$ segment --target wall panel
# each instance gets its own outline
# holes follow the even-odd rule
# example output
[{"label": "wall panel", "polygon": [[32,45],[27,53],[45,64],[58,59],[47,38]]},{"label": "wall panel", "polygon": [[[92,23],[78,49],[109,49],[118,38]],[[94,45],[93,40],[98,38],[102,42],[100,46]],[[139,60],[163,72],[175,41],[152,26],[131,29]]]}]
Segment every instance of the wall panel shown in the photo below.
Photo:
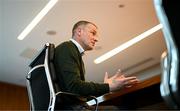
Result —
[{"label": "wall panel", "polygon": [[26,87],[19,86],[5,83],[0,82],[0,110],[29,110],[29,104],[28,95]]}]

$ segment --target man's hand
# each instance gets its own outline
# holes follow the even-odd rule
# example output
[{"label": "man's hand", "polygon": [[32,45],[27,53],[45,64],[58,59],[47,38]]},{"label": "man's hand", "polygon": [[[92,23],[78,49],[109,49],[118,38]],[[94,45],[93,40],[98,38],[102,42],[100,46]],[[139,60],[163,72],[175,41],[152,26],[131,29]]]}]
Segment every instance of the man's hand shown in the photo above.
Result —
[{"label": "man's hand", "polygon": [[119,69],[116,74],[113,76],[109,78],[108,75],[107,71],[105,74],[104,81],[104,83],[108,83],[110,88],[110,91],[114,91],[119,90],[125,87],[127,88],[131,87],[139,82],[139,81],[135,76],[129,77],[125,77],[124,74],[123,75]]}]

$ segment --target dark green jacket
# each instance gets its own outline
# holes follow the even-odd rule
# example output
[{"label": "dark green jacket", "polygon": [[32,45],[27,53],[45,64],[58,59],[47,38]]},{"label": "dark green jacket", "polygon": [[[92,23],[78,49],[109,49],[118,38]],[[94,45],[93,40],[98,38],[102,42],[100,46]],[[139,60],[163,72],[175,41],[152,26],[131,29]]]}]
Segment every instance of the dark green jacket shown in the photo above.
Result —
[{"label": "dark green jacket", "polygon": [[109,92],[109,85],[107,84],[102,84],[91,82],[85,82],[84,73],[85,73],[84,66],[81,55],[78,49],[74,43],[70,41],[66,42],[65,42],[57,46],[55,50],[55,66],[56,72],[60,81],[59,83],[61,86],[61,90],[73,93],[79,94],[85,96],[90,96],[88,95],[95,96],[99,96],[101,95]]}]

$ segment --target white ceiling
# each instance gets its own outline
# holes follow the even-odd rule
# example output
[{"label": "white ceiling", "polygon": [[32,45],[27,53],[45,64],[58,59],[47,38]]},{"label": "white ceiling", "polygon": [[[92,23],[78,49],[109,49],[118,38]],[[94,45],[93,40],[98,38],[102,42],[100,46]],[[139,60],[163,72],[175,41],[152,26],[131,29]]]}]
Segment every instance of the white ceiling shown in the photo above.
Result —
[{"label": "white ceiling", "polygon": [[[83,58],[86,66],[86,79],[97,82],[102,82],[103,80],[104,74],[107,70],[111,75],[116,72],[119,67],[124,70],[127,75],[132,74],[136,75],[140,78],[145,76],[149,76],[149,74],[159,73],[160,69],[159,67],[160,57],[161,54],[166,48],[163,37],[162,32],[158,31],[147,38],[132,46],[104,62],[97,65],[93,64],[93,60],[110,50],[120,45],[136,36],[153,27],[159,24],[155,12],[153,5],[153,0],[59,0],[59,1],[31,32],[24,40],[20,41],[16,38],[21,32],[30,22],[46,4],[49,0],[0,0],[0,27],[0,35],[0,81],[15,84],[21,85],[25,85],[25,77],[29,69],[28,66],[30,60],[37,51],[41,49],[46,42],[56,43],[54,44],[57,45],[62,42],[71,38],[71,31],[73,24],[79,20],[88,20],[96,23],[99,29],[100,40],[96,47],[94,51],[88,52],[86,54]],[[140,71],[154,66],[155,70],[148,71],[151,73],[138,73]],[[53,35],[47,35],[48,30],[57,32]],[[119,7],[123,5],[125,7]]]}]

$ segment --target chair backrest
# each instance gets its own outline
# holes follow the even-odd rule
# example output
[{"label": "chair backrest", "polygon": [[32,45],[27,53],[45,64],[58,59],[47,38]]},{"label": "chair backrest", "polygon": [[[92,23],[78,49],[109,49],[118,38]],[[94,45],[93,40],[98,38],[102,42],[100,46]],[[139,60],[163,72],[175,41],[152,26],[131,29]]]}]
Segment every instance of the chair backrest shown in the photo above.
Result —
[{"label": "chair backrest", "polygon": [[55,100],[56,99],[54,86],[52,80],[56,80],[54,67],[52,61],[53,63],[54,53],[54,44],[47,43],[44,47],[39,53],[33,60],[29,65],[30,69],[30,70],[27,76],[27,84],[28,92],[32,110],[54,110]]},{"label": "chair backrest", "polygon": [[178,0],[154,0],[154,5],[156,10],[157,16],[160,22],[163,26],[163,28],[162,30],[164,35],[165,43],[166,41],[167,50],[166,52],[162,54],[161,67],[162,65],[162,78],[161,85],[160,90],[161,88],[161,94],[164,99],[171,108],[178,109],[180,108],[180,95],[179,72],[180,74],[179,65],[179,43],[178,39],[180,36],[180,17],[177,15],[179,14],[178,10],[180,9]]}]

